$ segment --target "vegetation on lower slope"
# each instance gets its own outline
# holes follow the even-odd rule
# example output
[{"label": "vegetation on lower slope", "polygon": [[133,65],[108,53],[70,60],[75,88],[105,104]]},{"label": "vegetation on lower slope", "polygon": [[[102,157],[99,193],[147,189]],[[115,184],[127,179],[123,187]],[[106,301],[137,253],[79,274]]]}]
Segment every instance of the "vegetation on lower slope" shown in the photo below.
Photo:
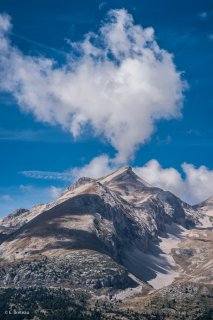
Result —
[{"label": "vegetation on lower slope", "polygon": [[181,283],[172,285],[147,296],[139,296],[123,301],[96,300],[93,294],[89,291],[77,289],[48,288],[42,287],[14,288],[4,288],[0,289],[0,309],[1,311],[0,320],[9,319],[21,320],[22,319],[47,320],[55,320],[59,319],[68,320],[172,320],[176,319],[181,320],[209,320],[213,319],[213,287],[206,285],[197,285],[190,283]]},{"label": "vegetation on lower slope", "polygon": [[124,310],[134,311],[143,314],[144,312],[148,315],[152,315],[154,320],[155,319],[171,320],[175,319],[182,320],[186,319],[191,320],[208,320],[213,319],[213,285],[199,284],[182,282],[178,282],[170,285],[143,297],[138,296],[127,300],[119,306],[119,309]]},{"label": "vegetation on lower slope", "polygon": [[56,256],[37,256],[22,260],[18,260],[11,262],[4,262],[0,263],[0,284],[8,287],[27,286],[55,286],[67,287],[75,285],[76,286],[85,286],[89,288],[94,288],[98,289],[104,287],[109,287],[124,288],[132,283],[133,281],[129,279],[127,270],[108,256],[100,253],[89,250],[80,250],[76,251],[66,251]]},{"label": "vegetation on lower slope", "polygon": [[100,313],[95,310],[87,310],[87,295],[83,292],[75,291],[71,291],[59,288],[53,288],[36,287],[32,288],[23,288],[15,289],[9,288],[0,290],[0,309],[1,311],[0,320],[12,318],[16,320],[23,319],[55,320],[59,319],[80,320],[86,319],[97,320],[101,319]]}]

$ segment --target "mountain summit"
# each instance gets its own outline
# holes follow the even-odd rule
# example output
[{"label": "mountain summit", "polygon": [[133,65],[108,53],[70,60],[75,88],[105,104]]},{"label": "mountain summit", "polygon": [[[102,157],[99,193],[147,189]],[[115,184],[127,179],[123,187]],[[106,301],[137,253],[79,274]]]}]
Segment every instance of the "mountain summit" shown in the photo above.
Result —
[{"label": "mountain summit", "polygon": [[115,187],[117,191],[122,193],[129,194],[133,192],[138,190],[138,191],[143,189],[145,187],[151,187],[151,185],[136,175],[133,170],[130,166],[129,166],[118,169],[114,172],[113,173],[99,179],[98,180],[98,181],[107,186],[113,189],[113,185]]}]

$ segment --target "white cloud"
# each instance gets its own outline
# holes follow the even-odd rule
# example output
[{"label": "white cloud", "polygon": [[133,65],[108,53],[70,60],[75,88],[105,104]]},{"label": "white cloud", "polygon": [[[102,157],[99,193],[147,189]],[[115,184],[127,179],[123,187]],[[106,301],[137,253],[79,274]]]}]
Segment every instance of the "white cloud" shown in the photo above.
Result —
[{"label": "white cloud", "polygon": [[2,34],[6,32],[10,31],[11,27],[11,23],[10,19],[11,20],[9,15],[5,14],[0,14],[0,33]]},{"label": "white cloud", "polygon": [[80,167],[73,168],[70,172],[71,172],[73,178],[76,179],[77,179],[83,176],[88,177],[95,178],[99,178],[106,175],[114,170],[118,169],[117,168],[117,166],[111,161],[107,155],[101,155],[92,159],[90,163],[80,168]]},{"label": "white cloud", "polygon": [[209,197],[213,195],[213,170],[209,170],[206,166],[201,166],[197,168],[191,164],[187,164],[185,162],[182,166],[182,168],[186,176],[185,182],[186,186],[186,192],[188,191],[190,197],[192,202],[198,202],[204,200]]},{"label": "white cloud", "polygon": [[163,189],[171,191],[178,195],[183,183],[181,175],[176,169],[172,168],[165,168],[167,169],[162,168],[157,160],[151,160],[144,165],[145,166],[140,167],[136,167],[135,170],[138,175],[142,177],[150,183],[151,185],[159,187]]},{"label": "white cloud", "polygon": [[[83,133],[86,124],[90,124],[95,135],[104,135],[107,139],[118,152],[116,160],[120,162],[125,162],[132,157],[137,147],[149,139],[154,129],[156,120],[176,118],[180,116],[183,100],[183,92],[185,88],[185,84],[173,61],[173,56],[165,50],[159,48],[152,28],[143,28],[139,25],[135,25],[132,16],[123,10],[111,10],[108,15],[108,20],[103,23],[97,34],[88,33],[83,41],[78,43],[71,43],[71,53],[68,54],[67,63],[60,67],[55,61],[44,57],[28,56],[20,51],[10,43],[8,32],[11,27],[9,16],[0,15],[0,88],[12,93],[23,111],[33,113],[37,120],[53,124],[60,124],[65,130],[69,130],[76,138]],[[74,57],[74,51],[79,54]]]}]

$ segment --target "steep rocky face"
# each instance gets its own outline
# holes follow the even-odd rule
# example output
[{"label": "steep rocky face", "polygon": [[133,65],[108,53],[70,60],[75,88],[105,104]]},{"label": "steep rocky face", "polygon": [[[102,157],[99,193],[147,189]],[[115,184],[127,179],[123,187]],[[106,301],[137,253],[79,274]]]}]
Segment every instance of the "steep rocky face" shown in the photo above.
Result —
[{"label": "steep rocky face", "polygon": [[14,233],[1,246],[2,257],[6,257],[11,259],[22,258],[27,255],[39,253],[45,253],[54,248],[61,248],[65,247],[69,249],[79,248],[94,249],[102,252],[106,252],[118,260],[124,246],[128,246],[133,243],[143,248],[148,240],[148,231],[144,223],[143,229],[134,219],[131,210],[127,202],[109,190],[98,182],[91,184],[85,185],[83,190],[78,190],[78,192],[68,191],[69,195],[59,200],[56,206],[51,205],[49,209],[43,212]]},{"label": "steep rocky face", "polygon": [[199,211],[182,201],[170,192],[152,186],[142,179],[137,176],[129,166],[125,168],[121,169],[112,174],[98,180],[113,192],[114,192],[133,206],[135,212],[140,214],[140,210],[144,214],[146,213],[147,218],[152,220],[152,226],[157,223],[158,231],[164,230],[165,223],[177,222],[185,227],[189,227],[195,225],[198,221],[200,215]]},{"label": "steep rocky face", "polygon": [[113,190],[115,190],[122,195],[132,194],[133,192],[138,191],[139,191],[145,187],[152,187],[149,183],[137,176],[133,171],[131,167],[125,167],[113,172],[113,173],[99,179],[97,180],[100,182],[104,185],[112,189]]}]

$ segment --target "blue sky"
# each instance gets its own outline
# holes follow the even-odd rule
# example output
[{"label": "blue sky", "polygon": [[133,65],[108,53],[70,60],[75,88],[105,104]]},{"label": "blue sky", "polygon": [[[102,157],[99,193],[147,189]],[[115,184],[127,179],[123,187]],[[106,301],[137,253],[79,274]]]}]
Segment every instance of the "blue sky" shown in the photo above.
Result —
[{"label": "blue sky", "polygon": [[[13,27],[7,36],[13,48],[19,48],[22,56],[45,57],[56,61],[58,66],[62,66],[67,63],[67,54],[72,51],[67,39],[72,43],[82,41],[85,35],[92,30],[96,35],[110,9],[124,9],[134,17],[133,25],[141,25],[145,28],[150,27],[154,28],[156,40],[159,46],[174,55],[174,64],[178,71],[184,72],[181,77],[188,83],[188,88],[184,92],[183,106],[180,117],[173,116],[168,120],[160,118],[154,122],[154,127],[152,133],[146,135],[145,142],[139,145],[133,156],[124,161],[129,163],[135,167],[143,167],[149,160],[157,159],[161,169],[172,168],[178,172],[185,183],[187,172],[180,167],[184,163],[191,164],[198,170],[201,166],[205,166],[205,174],[211,176],[213,168],[213,98],[212,91],[213,69],[213,1],[200,1],[196,0],[182,1],[155,1],[151,0],[129,1],[67,1],[63,0],[49,1],[29,1],[1,0],[0,5],[0,12],[9,14]],[[82,168],[98,156],[105,155],[110,159],[114,159],[119,148],[117,141],[112,143],[106,134],[100,134],[94,135],[93,129],[88,123],[77,139],[66,129],[62,128],[61,122],[55,123],[36,119],[35,114],[28,108],[23,107],[12,90],[7,90],[3,87],[0,93],[0,146],[1,150],[0,165],[0,215],[5,215],[17,207],[28,207],[39,202],[49,201],[55,197],[74,179],[73,168]],[[70,180],[52,175],[52,178],[44,172],[63,173],[72,172]],[[210,185],[204,193],[194,198],[194,202],[211,195]],[[120,163],[112,164],[109,159],[108,169],[117,167]],[[205,186],[209,181],[199,175],[199,181],[205,181]],[[33,175],[30,171],[43,172],[39,179],[39,174]],[[191,181],[187,184],[194,190],[195,186]],[[151,182],[158,181],[158,176]],[[177,191],[173,186],[170,191]],[[31,173],[24,175],[22,171]],[[72,59],[79,59],[74,55]],[[169,188],[168,183],[165,187]]]}]

